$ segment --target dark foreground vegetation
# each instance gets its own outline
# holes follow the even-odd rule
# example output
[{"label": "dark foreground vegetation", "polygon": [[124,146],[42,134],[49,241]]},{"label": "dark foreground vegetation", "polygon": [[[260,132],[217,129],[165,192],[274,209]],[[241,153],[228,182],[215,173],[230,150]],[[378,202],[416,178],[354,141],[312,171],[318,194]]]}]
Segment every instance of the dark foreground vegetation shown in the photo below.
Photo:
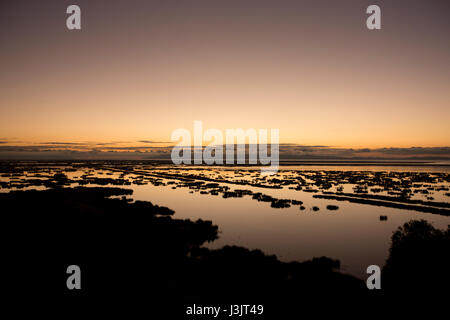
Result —
[{"label": "dark foreground vegetation", "polygon": [[[167,319],[172,314],[178,319],[184,318],[186,306],[193,303],[205,305],[244,304],[264,304],[265,318],[284,319],[284,315],[302,314],[308,310],[317,314],[347,312],[341,308],[350,302],[353,307],[389,303],[388,293],[398,296],[403,293],[426,294],[449,284],[448,269],[449,231],[438,231],[424,221],[412,222],[394,234],[390,256],[383,272],[386,276],[382,281],[383,293],[368,290],[364,281],[339,272],[340,262],[324,257],[302,262],[284,263],[257,250],[228,246],[218,250],[211,250],[201,247],[206,242],[218,238],[218,227],[209,221],[196,221],[173,219],[173,210],[142,201],[133,202],[129,197],[131,190],[116,188],[68,188],[59,187],[42,191],[16,191],[0,194],[3,252],[2,265],[5,269],[2,291],[10,298],[52,301],[73,310],[90,306],[102,306],[109,311],[126,306],[134,310],[143,307],[152,314],[163,313]],[[79,265],[82,272],[82,289],[70,291],[66,286],[66,268],[71,264]]]},{"label": "dark foreground vegetation", "polygon": [[431,294],[435,293],[431,289],[444,292],[448,292],[450,281],[450,239],[450,226],[445,230],[440,230],[435,228],[425,220],[412,220],[406,223],[395,232],[392,237],[392,242],[388,259],[383,270],[383,277],[386,290],[395,291],[405,290],[414,292],[419,288],[424,289],[423,293]]}]

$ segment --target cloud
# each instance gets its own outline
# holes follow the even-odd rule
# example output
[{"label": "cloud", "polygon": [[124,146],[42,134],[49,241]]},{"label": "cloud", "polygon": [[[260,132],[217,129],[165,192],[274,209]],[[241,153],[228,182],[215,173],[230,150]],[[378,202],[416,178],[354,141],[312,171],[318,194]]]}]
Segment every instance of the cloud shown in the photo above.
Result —
[{"label": "cloud", "polygon": [[174,142],[159,141],[145,140],[139,140],[136,142],[151,144],[165,144],[169,143],[170,144]]},{"label": "cloud", "polygon": [[[170,159],[170,155],[172,150],[172,146],[134,146],[118,145],[118,142],[97,143],[93,142],[86,143],[80,142],[46,142],[34,144],[19,144],[9,145],[0,140],[0,159],[69,159],[85,160],[94,159],[128,159],[132,160],[151,159]],[[280,160],[446,160],[450,161],[450,147],[422,147],[400,148],[361,148],[357,149],[349,148],[341,148],[318,145],[313,145],[279,144],[280,156]],[[146,140],[139,140],[148,143],[155,143],[157,142]]]},{"label": "cloud", "polygon": [[72,142],[43,142],[38,144],[43,145],[47,145],[45,144],[52,145],[71,145],[69,146],[76,145],[86,145],[86,143]]}]

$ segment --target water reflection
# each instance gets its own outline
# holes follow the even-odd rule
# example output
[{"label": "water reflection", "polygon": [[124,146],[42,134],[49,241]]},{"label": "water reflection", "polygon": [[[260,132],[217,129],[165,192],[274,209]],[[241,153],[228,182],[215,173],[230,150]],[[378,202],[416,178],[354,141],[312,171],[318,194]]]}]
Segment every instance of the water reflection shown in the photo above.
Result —
[{"label": "water reflection", "polygon": [[[276,176],[261,176],[259,169],[250,168],[186,167],[139,165],[110,165],[102,163],[59,166],[15,166],[11,172],[3,172],[0,178],[2,192],[19,189],[43,189],[56,186],[102,186],[119,185],[133,190],[133,199],[149,201],[175,210],[175,218],[182,218],[212,220],[219,228],[219,239],[206,245],[211,248],[220,248],[226,245],[235,245],[262,250],[268,254],[276,254],[281,261],[301,261],[316,257],[325,256],[340,260],[343,271],[361,277],[365,276],[366,266],[373,264],[383,266],[387,257],[392,233],[400,226],[412,219],[424,219],[438,228],[445,228],[450,222],[449,213],[449,175],[447,170],[437,171],[411,168],[385,167],[283,167]],[[371,200],[400,203],[407,207],[397,208],[350,202],[332,198],[345,195],[358,199],[372,197]],[[432,208],[431,212],[419,212],[412,210],[413,205],[422,208]],[[318,197],[327,194],[328,198]]]}]

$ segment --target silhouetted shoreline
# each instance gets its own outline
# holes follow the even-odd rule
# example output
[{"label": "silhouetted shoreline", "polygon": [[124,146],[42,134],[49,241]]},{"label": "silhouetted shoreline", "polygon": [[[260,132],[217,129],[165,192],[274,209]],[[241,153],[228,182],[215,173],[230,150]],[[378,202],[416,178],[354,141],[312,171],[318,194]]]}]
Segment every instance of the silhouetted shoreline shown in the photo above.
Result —
[{"label": "silhouetted shoreline", "polygon": [[[38,295],[50,299],[63,299],[67,304],[75,298],[82,303],[103,299],[114,301],[145,298],[155,309],[167,305],[177,317],[183,317],[184,306],[194,303],[210,304],[249,303],[267,305],[269,317],[282,313],[293,315],[299,312],[295,307],[301,300],[305,309],[313,309],[322,304],[337,305],[349,300],[369,307],[372,303],[388,303],[394,295],[422,295],[449,284],[448,268],[449,230],[437,230],[424,221],[412,221],[394,234],[390,255],[383,271],[382,292],[368,290],[364,281],[340,271],[340,261],[321,256],[304,262],[282,262],[275,256],[237,246],[227,246],[214,250],[205,248],[203,244],[218,239],[220,226],[214,225],[214,221],[175,219],[173,210],[147,201],[132,201],[133,190],[108,186],[148,183],[188,188],[200,192],[223,194],[223,198],[251,196],[254,200],[271,203],[272,207],[298,206],[300,210],[305,209],[303,201],[288,199],[279,199],[245,189],[230,190],[213,181],[199,181],[185,174],[183,180],[172,174],[168,183],[157,177],[138,174],[130,182],[122,171],[122,178],[94,177],[87,174],[72,180],[62,171],[55,174],[43,169],[34,171],[10,167],[6,174],[3,166],[3,175],[12,178],[15,187],[42,186],[45,190],[18,190],[0,193],[1,217],[5,244],[6,290],[12,294]],[[344,197],[358,201],[400,201],[398,197],[367,195],[363,189],[357,187],[354,194],[327,194],[330,182],[311,172],[306,172],[308,179],[316,179],[311,183],[299,177],[273,181],[288,186],[294,181],[301,186],[300,191],[318,187],[323,194],[313,196]],[[67,265],[78,264],[83,272],[82,291],[69,291],[65,286]],[[359,179],[368,175],[331,172],[332,181]],[[418,191],[435,178],[426,174],[413,175]],[[410,188],[412,183],[403,186],[395,183],[385,185],[388,190]],[[30,287],[28,275],[30,266],[38,276]],[[369,179],[370,184],[384,179],[385,175],[380,173]],[[413,204],[430,204],[401,198],[408,208]],[[339,206],[327,205],[327,211],[339,210]],[[446,210],[448,204],[444,203],[435,209]],[[75,168],[66,168],[66,173],[74,172]],[[81,186],[71,187],[76,180]],[[20,180],[25,171],[28,178]],[[318,211],[319,207],[313,206],[311,210]],[[438,175],[439,180],[449,177]],[[96,187],[84,187],[91,184]]]}]

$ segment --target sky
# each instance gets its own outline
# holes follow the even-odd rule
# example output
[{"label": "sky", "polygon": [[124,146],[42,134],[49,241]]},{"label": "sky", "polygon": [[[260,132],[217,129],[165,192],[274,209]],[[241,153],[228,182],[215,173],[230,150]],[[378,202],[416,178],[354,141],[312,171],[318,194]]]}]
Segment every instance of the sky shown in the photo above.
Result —
[{"label": "sky", "polygon": [[[194,120],[202,120],[204,128],[280,129],[280,143],[304,146],[325,146],[338,149],[425,148],[450,147],[450,2],[446,0],[405,0],[387,1],[341,0],[287,1],[283,0],[199,1],[77,0],[39,1],[1,0],[0,9],[0,158],[16,147],[41,146],[72,150],[75,144],[88,146],[86,150],[96,150],[109,144],[117,148],[170,145],[171,133],[178,128],[193,129]],[[366,26],[366,7],[377,3],[381,8],[382,30],[368,30]],[[67,30],[66,25],[66,7],[75,3],[81,7],[81,30]]]}]

